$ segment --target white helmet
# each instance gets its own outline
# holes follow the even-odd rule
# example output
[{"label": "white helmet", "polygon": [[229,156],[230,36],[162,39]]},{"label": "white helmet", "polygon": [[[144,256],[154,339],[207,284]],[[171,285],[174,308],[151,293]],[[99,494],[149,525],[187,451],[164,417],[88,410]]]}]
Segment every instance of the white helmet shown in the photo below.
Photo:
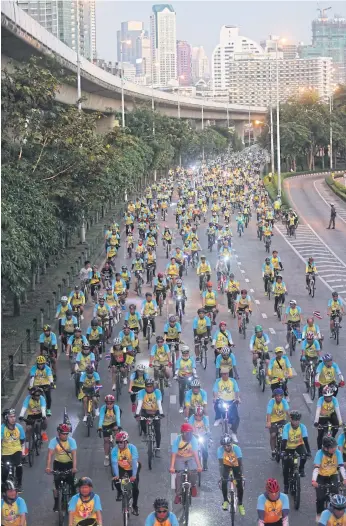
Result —
[{"label": "white helmet", "polygon": [[68,297],[66,296],[62,296],[61,298],[61,302],[68,302]]},{"label": "white helmet", "polygon": [[137,364],[136,366],[136,370],[139,371],[145,372],[146,368],[144,364]]},{"label": "white helmet", "polygon": [[292,299],[290,300],[290,304],[292,304],[296,305],[297,304],[296,300]]}]

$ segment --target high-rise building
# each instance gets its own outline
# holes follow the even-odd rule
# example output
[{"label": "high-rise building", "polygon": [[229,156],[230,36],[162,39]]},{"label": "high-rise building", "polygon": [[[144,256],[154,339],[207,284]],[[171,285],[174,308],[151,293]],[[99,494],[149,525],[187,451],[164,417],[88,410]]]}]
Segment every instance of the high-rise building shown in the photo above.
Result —
[{"label": "high-rise building", "polygon": [[58,37],[58,0],[17,0],[18,5],[22,9],[56,37]]},{"label": "high-rise building", "polygon": [[[121,29],[117,33],[117,57],[119,62],[121,62],[121,58],[124,62],[128,62],[135,65],[138,57],[137,54],[137,38],[142,34],[143,30],[143,22],[139,21],[127,21],[121,23]],[[122,58],[121,55],[121,41],[122,43]]]},{"label": "high-rise building", "polygon": [[192,65],[192,75],[193,83],[196,84],[199,80],[204,79],[208,77],[210,72],[209,65],[209,60],[202,46],[198,47],[192,47],[192,60],[191,58]]},{"label": "high-rise building", "polygon": [[264,53],[264,52],[260,45],[250,39],[239,35],[239,28],[234,26],[228,26],[224,25],[221,29],[220,34],[220,42],[216,47],[212,55],[212,73],[214,88],[216,90],[224,90],[228,88],[231,80],[229,66],[234,59],[235,54],[240,53],[246,53],[250,56],[256,56]]},{"label": "high-rise building", "polygon": [[136,77],[143,77],[143,84],[149,84],[151,81],[151,58],[150,43],[150,39],[149,35],[147,31],[142,31],[141,35],[137,37],[136,42]]},{"label": "high-rise building", "polygon": [[96,59],[96,27],[95,0],[18,0],[19,6],[55,36],[76,51],[77,49],[78,19],[79,21],[79,31],[80,51],[81,55],[90,60]]},{"label": "high-rise building", "polygon": [[192,79],[191,58],[191,47],[187,41],[177,40],[177,72],[179,85],[183,86],[187,86],[191,85]]},{"label": "high-rise building", "polygon": [[176,81],[177,77],[176,33],[176,14],[173,8],[170,4],[159,4],[152,7],[153,12],[150,18],[151,60],[152,58],[153,84],[161,87],[165,87],[172,81]]},{"label": "high-rise building", "polygon": [[296,44],[284,41],[278,41],[278,38],[270,35],[269,39],[261,41],[260,44],[263,49],[266,53],[276,53],[276,46],[278,42],[278,50],[282,52],[282,58],[289,60],[292,59],[299,58],[298,50],[299,46]]},{"label": "high-rise building", "polygon": [[302,58],[317,57],[331,57],[333,60],[333,79],[335,83],[346,83],[346,18],[334,14],[334,18],[328,18],[325,13],[326,10],[321,10],[320,17],[312,21],[312,45],[302,45],[300,48],[300,55]]},{"label": "high-rise building", "polygon": [[[236,56],[234,60],[230,61],[228,68],[230,79],[228,90],[228,99],[230,103],[235,104],[258,106],[268,106],[276,103],[276,62],[268,53],[267,56],[257,57],[253,59],[242,59],[241,55]],[[323,100],[327,101],[332,87],[332,59],[323,57],[308,59],[278,59],[279,77],[279,97],[282,102],[293,96],[298,96],[303,88],[310,88],[315,90]]]}]

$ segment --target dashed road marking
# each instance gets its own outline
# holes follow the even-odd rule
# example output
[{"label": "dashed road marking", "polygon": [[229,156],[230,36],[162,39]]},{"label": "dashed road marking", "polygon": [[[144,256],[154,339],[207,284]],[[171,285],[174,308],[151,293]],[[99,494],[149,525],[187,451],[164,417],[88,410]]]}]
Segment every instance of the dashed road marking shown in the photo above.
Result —
[{"label": "dashed road marking", "polygon": [[178,435],[177,433],[171,433],[171,446],[172,446]]},{"label": "dashed road marking", "polygon": [[255,302],[258,306],[260,303],[260,301],[256,299],[255,298]]},{"label": "dashed road marking", "polygon": [[306,393],[303,393],[303,395],[304,399],[307,404],[313,404],[313,400],[312,402],[310,395]]},{"label": "dashed road marking", "polygon": [[240,268],[241,273],[245,273],[245,270],[241,269]]},{"label": "dashed road marking", "polygon": [[177,398],[177,396],[175,395],[170,395],[170,404],[176,404]]},{"label": "dashed road marking", "polygon": [[247,278],[245,278],[245,282],[247,282],[248,284],[249,280],[248,278]]},{"label": "dashed road marking", "polygon": [[240,265],[241,265],[241,262],[238,261],[237,264]]},{"label": "dashed road marking", "polygon": [[250,289],[250,292],[253,293],[255,292],[254,289]]},{"label": "dashed road marking", "polygon": [[262,317],[262,318],[266,319],[267,317],[268,316],[264,313],[261,313]]},{"label": "dashed road marking", "polygon": [[297,374],[296,370],[292,367],[292,376],[297,376]]},{"label": "dashed road marking", "polygon": [[276,334],[276,330],[275,332],[274,328],[269,328],[269,332],[272,334]]}]

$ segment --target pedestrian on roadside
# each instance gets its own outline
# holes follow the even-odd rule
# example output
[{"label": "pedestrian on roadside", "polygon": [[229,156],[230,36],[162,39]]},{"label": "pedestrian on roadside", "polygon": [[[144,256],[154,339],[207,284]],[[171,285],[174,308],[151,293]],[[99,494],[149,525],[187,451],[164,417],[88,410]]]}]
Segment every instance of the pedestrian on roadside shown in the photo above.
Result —
[{"label": "pedestrian on roadside", "polygon": [[329,225],[327,228],[328,229],[330,229],[332,225],[332,230],[333,229],[335,229],[335,222],[336,214],[335,205],[333,204],[331,204],[330,218]]}]

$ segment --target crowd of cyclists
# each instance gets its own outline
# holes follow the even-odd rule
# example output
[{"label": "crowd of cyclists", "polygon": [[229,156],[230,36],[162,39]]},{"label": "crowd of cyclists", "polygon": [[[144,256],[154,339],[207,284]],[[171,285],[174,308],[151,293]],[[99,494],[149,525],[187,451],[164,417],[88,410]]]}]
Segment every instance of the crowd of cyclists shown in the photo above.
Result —
[{"label": "crowd of cyclists", "polygon": [[[22,496],[23,462],[33,463],[36,449],[48,442],[46,472],[53,474],[54,512],[67,513],[69,526],[100,526],[104,524],[101,500],[90,477],[75,478],[82,461],[66,410],[54,438],[48,424],[55,395],[59,392],[58,367],[59,345],[68,358],[76,396],[82,402],[83,419],[89,434],[94,422],[103,441],[105,467],[111,470],[117,501],[122,501],[127,515],[126,499],[130,498],[132,514],[139,515],[139,475],[144,466],[134,439],[122,426],[122,413],[131,411],[138,424],[138,430],[148,443],[149,469],[153,457],[161,457],[161,422],[165,392],[177,381],[179,410],[183,422],[171,449],[169,470],[175,477],[175,505],[183,505],[184,521],[188,521],[189,497],[196,497],[201,472],[210,469],[208,449],[213,447],[209,418],[213,408],[214,426],[222,429],[217,449],[222,509],[245,516],[243,454],[237,435],[240,422],[239,404],[247,395],[239,380],[236,354],[230,328],[234,318],[240,335],[246,339],[255,305],[250,291],[235,278],[232,249],[234,243],[241,243],[253,215],[256,219],[257,235],[269,254],[259,266],[263,279],[264,294],[273,296],[274,313],[287,327],[286,344],[276,347],[271,358],[270,338],[261,325],[256,325],[248,343],[252,358],[252,372],[258,379],[263,391],[270,385],[271,395],[264,420],[268,432],[271,459],[283,463],[283,489],[274,477],[265,481],[257,502],[257,525],[290,526],[290,494],[298,510],[300,495],[300,479],[305,477],[305,464],[312,453],[308,433],[300,411],[290,407],[288,386],[293,376],[290,359],[297,345],[301,344],[301,370],[307,390],[318,394],[314,424],[317,429],[317,447],[311,483],[316,490],[316,523],[320,526],[345,526],[346,522],[346,439],[346,433],[337,397],[339,388],[345,387],[342,372],[329,351],[322,352],[323,337],[314,317],[306,317],[295,299],[290,298],[285,308],[288,291],[282,275],[285,266],[277,250],[272,250],[275,220],[286,222],[289,237],[300,225],[293,209],[283,213],[280,197],[272,204],[259,176],[268,153],[252,147],[193,169],[178,168],[170,171],[166,179],[147,188],[143,198],[128,202],[124,219],[125,233],[116,221],[105,232],[106,261],[101,269],[87,261],[80,272],[80,282],[70,294],[62,297],[56,312],[57,330],[46,324],[39,339],[39,350],[35,365],[30,370],[29,390],[20,410],[4,409],[2,431],[2,526],[25,526],[28,509]],[[178,520],[165,497],[159,494],[154,503],[154,511],[145,519],[145,526],[178,526]],[[193,275],[201,297],[191,326],[183,321],[190,296],[184,281],[187,274]],[[344,310],[342,301],[334,291],[327,307],[332,338],[336,320],[340,327]],[[112,379],[112,392],[101,398],[101,360],[107,360]],[[306,286],[309,292],[318,270],[312,256],[306,263]],[[197,370],[215,368],[214,386],[203,386]],[[229,322],[219,320],[220,298],[226,298]],[[94,310],[89,326],[81,328],[87,307],[91,303]],[[166,319],[162,333],[157,332],[157,317]],[[164,267],[157,259],[158,250],[162,250],[167,261]],[[184,343],[190,330],[194,339],[191,347]],[[215,252],[218,257],[215,265],[208,260]],[[212,387],[213,401],[208,400],[207,388]],[[172,299],[174,313],[169,313],[168,304]],[[123,389],[128,390],[129,400],[124,400]]]}]

